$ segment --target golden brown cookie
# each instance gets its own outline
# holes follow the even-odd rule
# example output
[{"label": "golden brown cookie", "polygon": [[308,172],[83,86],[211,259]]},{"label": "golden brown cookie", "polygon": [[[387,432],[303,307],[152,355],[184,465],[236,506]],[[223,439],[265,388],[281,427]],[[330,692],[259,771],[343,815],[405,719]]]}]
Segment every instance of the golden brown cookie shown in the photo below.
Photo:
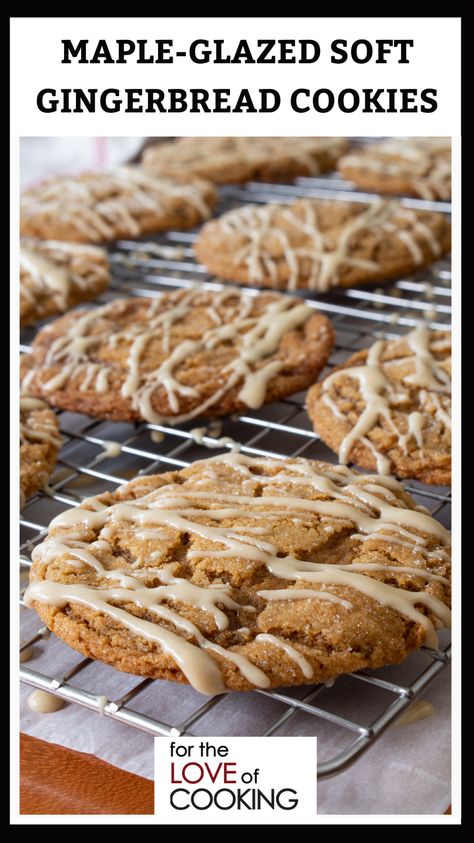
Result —
[{"label": "golden brown cookie", "polygon": [[102,171],[87,173],[74,177],[55,177],[23,193],[21,198],[20,215],[21,234],[27,236],[86,243],[100,243],[123,237],[135,237],[170,228],[190,228],[209,217],[217,199],[214,187],[208,182],[201,180],[182,182],[165,177],[155,177],[138,166],[119,167],[109,172]]},{"label": "golden brown cookie", "polygon": [[451,481],[451,336],[449,332],[433,332],[420,325],[406,336],[396,340],[377,341],[371,348],[356,353],[308,391],[307,409],[316,431],[325,443],[339,455],[339,462],[345,464],[350,461],[367,469],[375,469],[384,474],[392,473],[402,478],[413,478],[427,484],[448,485]]},{"label": "golden brown cookie", "polygon": [[274,182],[291,180],[299,176],[317,175],[332,169],[340,156],[347,150],[348,144],[344,138],[326,137],[187,137],[149,147],[145,150],[142,161],[143,166],[154,174],[188,178],[201,177],[218,184],[239,183],[251,180]]},{"label": "golden brown cookie", "polygon": [[29,355],[23,371],[25,388],[36,395],[46,397],[53,406],[117,420],[179,423],[198,416],[223,415],[277,400],[307,387],[315,380],[327,361],[335,338],[328,318],[298,300],[271,293],[254,296],[231,287],[216,293],[196,288],[165,294],[155,299],[121,299],[89,311],[76,311],[60,318],[40,331],[33,343],[33,354]]},{"label": "golden brown cookie", "polygon": [[358,150],[352,151],[340,159],[338,167],[343,176],[353,182],[360,188],[384,194],[404,194],[429,200],[451,200],[451,144],[449,138],[394,138],[365,146]]},{"label": "golden brown cookie", "polygon": [[139,478],[59,515],[51,524],[46,540],[34,550],[29,587],[24,598],[54,633],[83,654],[135,674],[190,683],[205,694],[322,682],[343,673],[401,662],[417,647],[437,644],[436,626],[449,625],[450,552],[448,531],[418,507],[393,478],[358,475],[343,467],[303,460],[262,460],[234,454],[194,463],[184,470]]},{"label": "golden brown cookie", "polygon": [[110,281],[109,263],[106,251],[100,247],[57,241],[46,241],[22,238],[20,246],[20,325],[23,327],[52,315],[64,312],[80,303],[94,298],[106,289]]},{"label": "golden brown cookie", "polygon": [[27,395],[21,395],[20,400],[20,501],[22,506],[27,498],[43,486],[47,481],[55,465],[61,442],[57,417],[43,400]]},{"label": "golden brown cookie", "polygon": [[370,204],[306,199],[296,201],[289,205],[243,206],[207,223],[202,229],[195,244],[196,257],[214,274],[241,283],[288,289],[307,289],[323,292],[337,286],[345,287],[393,278],[428,265],[450,249],[450,226],[446,217],[440,214],[403,208],[398,202],[380,200]]}]

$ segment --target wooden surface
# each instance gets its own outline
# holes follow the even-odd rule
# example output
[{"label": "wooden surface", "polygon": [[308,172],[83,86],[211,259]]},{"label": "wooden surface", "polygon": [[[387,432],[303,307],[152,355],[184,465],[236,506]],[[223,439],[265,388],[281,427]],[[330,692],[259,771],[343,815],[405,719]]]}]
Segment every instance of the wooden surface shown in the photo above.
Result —
[{"label": "wooden surface", "polygon": [[153,782],[114,767],[88,754],[80,753],[22,734],[20,738],[20,813],[25,815],[40,814],[152,814],[154,801],[153,792]]}]

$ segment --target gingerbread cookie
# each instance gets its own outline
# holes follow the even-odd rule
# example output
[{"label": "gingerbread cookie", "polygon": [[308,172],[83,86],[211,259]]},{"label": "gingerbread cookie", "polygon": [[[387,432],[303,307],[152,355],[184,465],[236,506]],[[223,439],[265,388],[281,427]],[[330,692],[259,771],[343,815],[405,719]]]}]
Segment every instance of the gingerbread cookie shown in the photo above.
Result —
[{"label": "gingerbread cookie", "polygon": [[375,469],[382,474],[394,474],[402,478],[413,478],[428,484],[448,485],[451,480],[451,335],[447,332],[433,332],[420,325],[406,336],[395,340],[379,340],[370,348],[356,353],[307,392],[307,408],[315,429],[325,443],[337,453],[341,464],[353,462],[367,469]]},{"label": "gingerbread cookie", "polygon": [[56,416],[43,400],[27,395],[21,395],[20,400],[20,499],[22,507],[26,499],[46,483],[55,465],[61,442],[58,422]]},{"label": "gingerbread cookie", "polygon": [[451,144],[449,138],[396,138],[368,145],[341,158],[338,167],[343,176],[356,184],[359,188],[385,194],[404,194],[429,200],[451,200]]},{"label": "gingerbread cookie", "polygon": [[131,421],[144,420],[154,423],[181,423],[197,416],[215,416],[258,407],[303,389],[312,384],[326,363],[334,341],[333,330],[328,319],[301,301],[272,293],[254,296],[232,288],[215,293],[195,287],[189,290],[165,294],[155,299],[123,298],[90,311],[79,311],[63,316],[40,331],[34,341],[32,355],[28,355],[23,372],[25,388],[37,395],[46,397],[52,405],[102,418]]},{"label": "gingerbread cookie", "polygon": [[25,599],[53,632],[81,653],[130,673],[192,684],[197,691],[207,694],[323,682],[344,673],[401,662],[418,646],[437,646],[436,626],[449,625],[450,552],[448,531],[418,507],[393,478],[358,475],[344,467],[302,460],[263,460],[233,454],[194,463],[186,469],[133,480],[118,489],[84,501],[81,506],[60,514],[50,524],[48,536],[33,552],[33,564]]},{"label": "gingerbread cookie", "polygon": [[109,172],[101,171],[82,174],[76,177],[55,177],[23,193],[21,200],[20,219],[22,235],[48,239],[90,243],[100,243],[123,237],[134,237],[171,228],[190,228],[209,217],[216,201],[216,192],[211,184],[202,180],[182,182],[165,177],[155,177],[138,166],[126,166]]},{"label": "gingerbread cookie", "polygon": [[23,238],[20,245],[20,325],[23,327],[46,317],[63,312],[82,302],[93,299],[106,289],[109,283],[109,263],[106,251],[98,247],[57,241],[46,241]]},{"label": "gingerbread cookie", "polygon": [[344,138],[324,137],[189,137],[176,139],[172,142],[148,147],[144,152],[142,162],[144,167],[154,174],[188,178],[201,177],[218,184],[239,183],[251,180],[274,182],[288,181],[300,176],[312,176],[333,169],[338,158],[347,150],[348,144]]},{"label": "gingerbread cookie", "polygon": [[406,209],[398,202],[380,200],[370,204],[306,199],[296,201],[289,205],[245,206],[231,211],[208,223],[202,228],[195,245],[196,256],[210,271],[221,277],[242,283],[289,289],[306,289],[324,292],[333,287],[377,282],[428,266],[450,248],[450,224],[442,214]]}]

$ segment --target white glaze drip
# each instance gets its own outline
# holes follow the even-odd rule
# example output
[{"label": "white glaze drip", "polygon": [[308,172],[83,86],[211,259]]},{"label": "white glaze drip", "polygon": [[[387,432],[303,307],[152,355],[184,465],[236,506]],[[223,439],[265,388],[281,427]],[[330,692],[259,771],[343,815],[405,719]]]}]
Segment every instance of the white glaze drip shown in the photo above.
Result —
[{"label": "white glaze drip", "polygon": [[104,440],[102,443],[103,454],[101,455],[104,459],[115,458],[119,456],[122,452],[122,446],[119,442]]},{"label": "white glaze drip", "polygon": [[229,444],[231,452],[238,452],[241,447],[240,443],[228,436],[219,436],[218,438],[214,438],[212,434],[211,425],[207,426],[193,428],[190,432],[194,442],[199,445],[201,445],[211,449],[217,449],[225,447]]},{"label": "white glaze drip", "polygon": [[394,725],[398,727],[403,726],[411,725],[420,720],[433,716],[435,712],[434,706],[429,702],[424,700],[420,700],[412,703],[397,719]]},{"label": "white glaze drip", "polygon": [[256,635],[255,641],[273,645],[282,650],[296,663],[302,672],[305,678],[309,679],[313,677],[314,671],[311,665],[303,655],[298,650],[282,639],[271,634],[264,633]]},{"label": "white glaze drip", "polygon": [[63,266],[56,263],[42,254],[33,251],[25,246],[20,246],[20,267],[30,275],[35,284],[40,288],[44,286],[48,288],[56,299],[61,307],[66,307],[71,281],[71,277],[69,271]]},{"label": "white glaze drip", "polygon": [[438,364],[429,347],[430,333],[426,327],[420,322],[416,328],[407,335],[407,340],[414,355],[415,365],[415,372],[409,375],[404,378],[405,382],[426,389],[436,392],[450,393],[451,389],[451,380],[449,374]]},{"label": "white glaze drip", "polygon": [[[32,658],[33,654],[33,646],[28,646],[21,650],[20,651],[20,663],[24,663],[28,661]],[[20,646],[23,646],[25,642],[20,640]]]}]

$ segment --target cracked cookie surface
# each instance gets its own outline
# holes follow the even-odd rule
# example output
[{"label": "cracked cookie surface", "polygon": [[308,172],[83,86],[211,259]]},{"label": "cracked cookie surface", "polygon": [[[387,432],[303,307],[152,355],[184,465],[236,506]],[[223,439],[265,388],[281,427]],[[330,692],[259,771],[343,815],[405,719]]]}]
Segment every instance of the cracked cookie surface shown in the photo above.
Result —
[{"label": "cracked cookie surface", "polygon": [[135,237],[172,228],[191,228],[209,217],[218,197],[212,183],[197,179],[185,182],[164,177],[155,177],[138,166],[124,166],[114,170],[86,173],[73,177],[59,176],[48,180],[22,193],[20,205],[20,229],[23,236],[88,243],[99,243],[126,237]]},{"label": "cracked cookie surface", "polygon": [[322,682],[343,673],[400,662],[423,643],[436,646],[436,627],[449,624],[449,533],[421,509],[393,478],[358,475],[344,467],[304,460],[253,459],[236,453],[194,463],[184,470],[135,479],[118,489],[84,501],[80,507],[62,513],[51,523],[46,541],[35,549],[26,600],[55,634],[81,653],[135,674],[189,683],[205,694]]},{"label": "cracked cookie surface", "polygon": [[451,144],[449,138],[394,138],[365,146],[342,157],[337,165],[344,177],[355,183],[359,188],[385,194],[404,194],[429,200],[449,200],[451,196]]},{"label": "cracked cookie surface", "polygon": [[338,159],[347,149],[348,143],[344,138],[328,137],[323,138],[301,137],[187,137],[149,147],[145,150],[142,160],[144,168],[155,174],[179,177],[201,177],[218,184],[239,183],[251,180],[275,182],[291,180],[299,176],[312,176],[333,169]]},{"label": "cracked cookie surface", "polygon": [[89,311],[75,311],[60,318],[42,329],[34,340],[32,353],[23,361],[23,383],[30,392],[46,399],[54,406],[103,418],[128,421],[145,420],[153,423],[182,422],[198,416],[224,415],[249,408],[254,409],[308,387],[317,377],[328,359],[334,340],[331,324],[326,317],[301,301],[272,293],[250,295],[232,287],[216,293],[197,288],[162,295],[155,299],[135,298],[121,299]]},{"label": "cracked cookie surface", "polygon": [[353,462],[367,469],[375,469],[384,474],[392,473],[402,478],[413,478],[427,484],[450,485],[451,479],[451,332],[433,332],[421,324],[406,336],[396,340],[378,341],[370,348],[356,353],[308,391],[307,409],[316,431],[325,443],[337,453],[341,463]]},{"label": "cracked cookie surface", "polygon": [[301,199],[287,205],[248,205],[230,211],[204,225],[195,244],[195,255],[210,271],[220,277],[242,283],[284,289],[306,289],[324,293],[337,286],[343,287],[386,280],[428,266],[450,249],[450,224],[443,214],[405,208],[395,200],[378,200],[370,204],[344,201]]}]

